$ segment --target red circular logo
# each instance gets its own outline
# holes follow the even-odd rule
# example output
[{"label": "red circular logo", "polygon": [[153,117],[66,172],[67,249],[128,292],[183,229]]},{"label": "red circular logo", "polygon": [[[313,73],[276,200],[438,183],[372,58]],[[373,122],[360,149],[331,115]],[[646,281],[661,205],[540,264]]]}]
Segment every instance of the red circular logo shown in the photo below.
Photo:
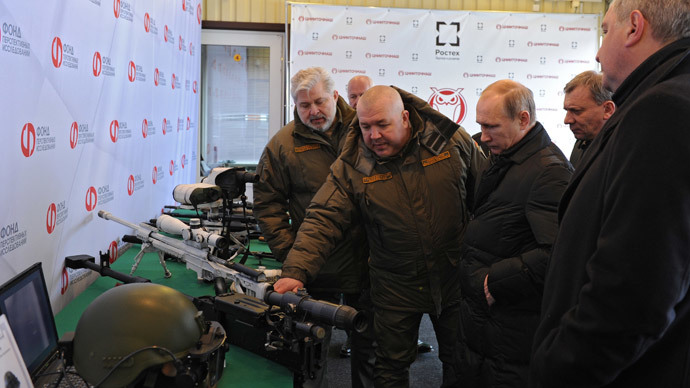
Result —
[{"label": "red circular logo", "polygon": [[186,162],[186,157],[184,153],[181,158],[181,166],[184,170]]},{"label": "red circular logo", "polygon": [[197,10],[196,15],[197,13],[197,18],[198,24],[201,24],[202,16],[202,10],[200,2],[197,6]]},{"label": "red circular logo", "polygon": [[179,35],[178,42],[178,48],[181,52],[183,49],[183,40],[181,35]]},{"label": "red circular logo", "polygon": [[154,166],[152,174],[152,180],[153,184],[156,184],[157,180],[157,168],[158,167]]},{"label": "red circular logo", "polygon": [[167,42],[168,42],[168,27],[166,24],[164,27],[164,41]]},{"label": "red circular logo", "polygon": [[94,210],[97,204],[97,194],[96,189],[92,186],[86,191],[85,204],[86,210],[90,212],[90,211]]},{"label": "red circular logo", "polygon": [[51,233],[55,230],[56,224],[56,206],[53,202],[49,206],[47,213],[46,220],[46,225],[48,234],[53,234]]},{"label": "red circular logo", "polygon": [[462,88],[455,89],[447,88],[439,89],[431,86],[433,93],[429,98],[428,102],[430,106],[450,118],[455,122],[459,124],[463,121],[466,115],[466,109],[467,105],[464,98],[460,92],[464,89]]},{"label": "red circular logo", "polygon": [[145,138],[147,137],[148,127],[148,123],[146,119],[144,119],[142,123],[142,134],[143,138]]},{"label": "red circular logo", "polygon": [[60,68],[63,58],[63,47],[61,41],[59,37],[55,37],[52,42],[51,49],[52,62],[55,68]]},{"label": "red circular logo", "polygon": [[190,128],[190,119],[191,118],[187,117],[187,121],[186,130],[189,130]]},{"label": "red circular logo", "polygon": [[163,135],[166,135],[167,132],[166,128],[167,130],[167,120],[165,117],[163,120],[163,124],[162,129]]},{"label": "red circular logo", "polygon": [[116,143],[118,136],[119,124],[117,120],[113,120],[110,124],[109,129],[110,133],[110,137],[113,143]]},{"label": "red circular logo", "polygon": [[93,71],[93,75],[97,77],[98,76],[100,75],[102,68],[102,61],[100,53],[97,50],[94,54],[92,64]]},{"label": "red circular logo", "polygon": [[171,86],[172,84],[172,89],[175,89],[175,83],[176,77],[174,73],[172,75],[172,79]]},{"label": "red circular logo", "polygon": [[28,123],[23,126],[21,134],[21,146],[22,152],[25,157],[30,157],[33,153],[35,149],[36,143],[36,134],[35,129],[32,123]]},{"label": "red circular logo", "polygon": [[127,191],[129,196],[131,196],[133,194],[134,190],[134,177],[131,175],[130,175],[127,182]]},{"label": "red circular logo", "polygon": [[186,11],[186,0],[182,0],[182,7],[183,11]]},{"label": "red circular logo", "polygon": [[136,75],[136,67],[133,61],[130,61],[128,67],[128,78],[130,82],[134,82]]},{"label": "red circular logo", "polygon": [[158,86],[159,84],[159,71],[157,67],[154,72],[154,82],[155,86]]},{"label": "red circular logo", "polygon": [[145,31],[148,33],[150,30],[150,17],[148,13],[145,13],[144,19],[144,23]]},{"label": "red circular logo", "polygon": [[109,261],[111,264],[114,263],[119,256],[117,242],[113,240],[109,246],[108,254],[109,252]]},{"label": "red circular logo", "polygon": [[73,150],[75,148],[78,142],[78,126],[77,121],[73,122],[70,128],[70,146]]},{"label": "red circular logo", "polygon": [[197,81],[194,81],[193,84],[193,91],[196,95],[197,91]]},{"label": "red circular logo", "polygon": [[190,41],[189,48],[189,54],[192,55],[193,55],[193,45]]},{"label": "red circular logo", "polygon": [[115,18],[119,18],[120,10],[120,0],[114,0],[113,9]]},{"label": "red circular logo", "polygon": [[169,172],[172,177],[174,170],[174,162],[172,159],[170,162],[169,168]]},{"label": "red circular logo", "polygon": [[63,268],[63,270],[61,278],[61,295],[64,295],[68,288],[69,282],[69,276],[67,270],[67,268]]}]

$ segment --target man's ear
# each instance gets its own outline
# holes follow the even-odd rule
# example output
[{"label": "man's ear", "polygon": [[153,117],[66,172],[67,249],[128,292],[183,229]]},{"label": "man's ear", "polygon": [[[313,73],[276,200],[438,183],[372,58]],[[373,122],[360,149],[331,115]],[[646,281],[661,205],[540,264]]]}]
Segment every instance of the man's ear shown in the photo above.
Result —
[{"label": "man's ear", "polygon": [[615,104],[613,101],[609,100],[603,103],[604,111],[604,117],[603,115],[604,120],[608,120],[613,114],[615,111]]},{"label": "man's ear", "polygon": [[333,95],[335,101],[337,102],[339,94],[338,94],[337,90],[334,90]]},{"label": "man's ear", "polygon": [[525,130],[530,128],[530,124],[531,118],[529,112],[525,110],[524,110],[520,112],[518,116],[520,125],[520,130]]},{"label": "man's ear", "polygon": [[648,24],[646,20],[639,10],[633,10],[629,16],[629,23],[626,27],[628,28],[627,33],[625,44],[626,47],[629,47],[639,42],[643,36],[644,32],[648,28]]}]

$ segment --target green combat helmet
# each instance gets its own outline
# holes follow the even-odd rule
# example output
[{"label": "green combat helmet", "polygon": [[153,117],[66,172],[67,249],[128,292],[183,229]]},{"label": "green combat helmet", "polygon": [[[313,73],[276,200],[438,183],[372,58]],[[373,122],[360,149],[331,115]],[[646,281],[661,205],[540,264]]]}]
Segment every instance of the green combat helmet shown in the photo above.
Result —
[{"label": "green combat helmet", "polygon": [[[150,368],[170,363],[178,367],[183,363],[183,359],[200,347],[206,326],[202,315],[185,295],[169,287],[150,283],[134,283],[124,285],[108,290],[93,301],[82,314],[76,328],[73,345],[74,353],[74,364],[78,372],[88,383],[105,388],[124,387],[130,385],[145,371]],[[221,333],[214,333],[213,338],[222,337],[222,341],[216,341],[213,347],[216,352],[225,341],[225,331],[216,323]]]}]

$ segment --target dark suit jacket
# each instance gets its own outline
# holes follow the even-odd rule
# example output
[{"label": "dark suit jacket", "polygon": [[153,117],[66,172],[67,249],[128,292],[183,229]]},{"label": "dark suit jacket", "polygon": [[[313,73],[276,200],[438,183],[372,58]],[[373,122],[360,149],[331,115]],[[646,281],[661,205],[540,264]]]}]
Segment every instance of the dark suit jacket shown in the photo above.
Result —
[{"label": "dark suit jacket", "polygon": [[690,111],[690,37],[666,46],[650,57],[627,78],[613,96],[617,109],[581,161],[559,207],[560,228],[547,274],[542,307],[542,320],[535,337],[531,369],[531,384],[536,387],[690,387],[690,196],[690,126],[687,116]]}]

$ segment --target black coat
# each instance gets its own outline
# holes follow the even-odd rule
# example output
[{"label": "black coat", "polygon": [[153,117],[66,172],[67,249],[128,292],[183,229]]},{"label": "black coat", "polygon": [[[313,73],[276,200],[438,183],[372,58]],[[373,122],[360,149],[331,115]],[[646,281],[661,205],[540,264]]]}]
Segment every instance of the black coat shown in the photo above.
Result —
[{"label": "black coat", "polygon": [[667,46],[650,57],[625,80],[613,96],[617,108],[580,162],[559,208],[560,230],[554,248],[545,286],[542,321],[535,337],[531,376],[532,385],[542,387],[674,387],[690,387],[690,197],[690,69],[690,39],[683,39]]},{"label": "black coat", "polygon": [[[477,192],[477,202],[464,239],[461,266],[462,303],[461,308],[461,382],[467,387],[526,387],[532,338],[538,324],[543,282],[550,250],[557,232],[557,205],[572,173],[572,167],[563,154],[552,142],[541,124],[537,124],[519,143],[497,156],[492,156],[492,166],[483,173]],[[489,290],[496,301],[490,308],[486,302],[483,285],[487,273]],[[499,176],[497,183],[489,183],[494,175]]]}]

